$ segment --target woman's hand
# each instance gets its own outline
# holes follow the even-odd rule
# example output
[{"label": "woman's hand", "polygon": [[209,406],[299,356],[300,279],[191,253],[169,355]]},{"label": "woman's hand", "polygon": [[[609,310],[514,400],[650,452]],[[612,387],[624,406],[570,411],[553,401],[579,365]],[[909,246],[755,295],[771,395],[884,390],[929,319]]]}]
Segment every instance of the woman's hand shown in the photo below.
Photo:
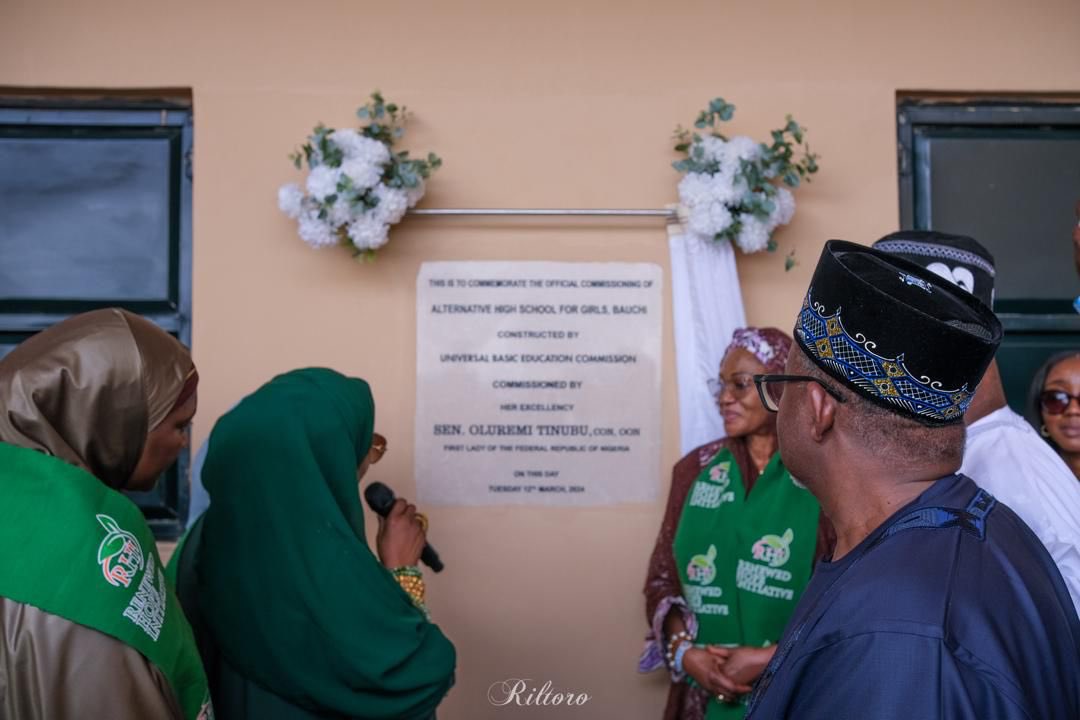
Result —
[{"label": "woman's hand", "polygon": [[380,560],[385,567],[392,568],[417,564],[426,540],[420,521],[417,517],[416,507],[399,498],[395,502],[385,518],[380,517],[377,538],[377,549]]},{"label": "woman's hand", "polygon": [[723,663],[703,649],[694,647],[686,651],[683,657],[683,668],[687,675],[694,679],[699,685],[711,694],[716,694],[719,687],[720,667]]},{"label": "woman's hand", "polygon": [[734,682],[726,676],[723,670],[725,660],[722,655],[714,652],[714,648],[721,651],[727,650],[716,646],[711,646],[707,649],[699,648],[692,648],[683,655],[683,668],[698,684],[713,696],[722,694],[733,701],[737,696],[750,692],[751,688]]},{"label": "woman's hand", "polygon": [[751,686],[761,675],[775,652],[776,646],[762,648],[743,646],[732,648],[725,648],[717,646],[708,646],[708,651],[716,657],[723,659],[722,673],[735,685],[746,687]]},{"label": "woman's hand", "polygon": [[[716,675],[711,680],[709,685],[700,685],[713,695],[722,695],[726,698],[724,702],[733,703],[740,695],[744,695],[754,689],[748,684],[736,681],[729,676],[727,666],[730,657],[735,648],[726,648],[718,646],[706,646],[702,651],[708,656],[716,668]],[[683,666],[686,667],[686,658],[684,657]]]}]

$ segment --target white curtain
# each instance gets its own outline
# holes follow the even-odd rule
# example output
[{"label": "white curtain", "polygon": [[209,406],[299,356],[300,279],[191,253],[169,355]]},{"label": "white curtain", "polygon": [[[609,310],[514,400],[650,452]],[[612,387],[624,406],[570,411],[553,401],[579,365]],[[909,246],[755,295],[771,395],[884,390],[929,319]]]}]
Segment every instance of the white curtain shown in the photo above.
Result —
[{"label": "white curtain", "polygon": [[731,340],[734,330],[745,325],[745,315],[732,245],[728,242],[716,243],[704,241],[685,231],[681,224],[670,222],[668,228],[672,273],[673,310],[679,408],[681,453],[685,454],[694,448],[724,435],[723,423],[707,384],[708,379],[716,377],[723,352]]}]

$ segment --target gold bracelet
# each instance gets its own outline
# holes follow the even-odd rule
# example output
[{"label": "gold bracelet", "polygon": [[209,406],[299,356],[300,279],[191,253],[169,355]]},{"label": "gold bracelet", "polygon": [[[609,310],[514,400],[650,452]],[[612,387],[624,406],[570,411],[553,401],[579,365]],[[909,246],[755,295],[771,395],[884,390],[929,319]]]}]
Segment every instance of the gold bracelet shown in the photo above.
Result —
[{"label": "gold bracelet", "polygon": [[415,566],[403,566],[390,570],[400,586],[409,596],[415,606],[422,611],[426,618],[430,619],[430,615],[425,602],[426,587],[420,570]]}]

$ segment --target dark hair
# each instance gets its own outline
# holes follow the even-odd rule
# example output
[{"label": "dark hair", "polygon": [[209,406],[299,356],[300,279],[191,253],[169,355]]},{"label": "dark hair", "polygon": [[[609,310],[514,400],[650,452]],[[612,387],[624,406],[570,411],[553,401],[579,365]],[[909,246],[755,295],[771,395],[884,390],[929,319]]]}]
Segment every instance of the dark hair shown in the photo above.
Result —
[{"label": "dark hair", "polygon": [[[1062,351],[1050,356],[1039,368],[1033,376],[1028,392],[1027,411],[1028,420],[1037,431],[1041,432],[1043,424],[1041,402],[1040,397],[1049,374],[1056,365],[1065,360],[1074,357],[1080,357],[1080,349],[1076,350]],[[1048,437],[1043,438],[1056,449],[1058,449],[1055,443]]]},{"label": "dark hair", "polygon": [[[852,392],[845,386],[841,390],[848,419],[846,423],[864,447],[874,448],[883,463],[908,462],[914,456],[933,462],[955,462],[958,468],[962,461],[965,439],[964,425],[960,423],[938,426],[927,426],[911,417],[886,408],[858,393]],[[795,355],[798,372],[817,378],[835,389],[839,384],[833,377],[818,367],[801,348]]]}]

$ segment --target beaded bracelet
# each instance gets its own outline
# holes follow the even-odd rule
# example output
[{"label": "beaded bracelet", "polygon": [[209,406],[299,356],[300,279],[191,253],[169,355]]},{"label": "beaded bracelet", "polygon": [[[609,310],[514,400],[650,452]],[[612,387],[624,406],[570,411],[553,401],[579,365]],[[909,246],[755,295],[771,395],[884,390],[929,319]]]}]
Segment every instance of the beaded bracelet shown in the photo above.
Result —
[{"label": "beaded bracelet", "polygon": [[669,639],[667,651],[665,655],[669,667],[674,667],[676,650],[684,643],[688,642],[692,643],[693,639],[689,632],[684,630],[673,634]]},{"label": "beaded bracelet", "polygon": [[668,639],[668,652],[670,655],[681,640],[694,640],[693,636],[688,631],[682,630],[671,635]]},{"label": "beaded bracelet", "polygon": [[401,566],[391,570],[392,574],[401,587],[409,596],[415,606],[424,614],[425,618],[430,620],[430,613],[425,603],[425,595],[426,589],[422,574],[417,566]]}]

